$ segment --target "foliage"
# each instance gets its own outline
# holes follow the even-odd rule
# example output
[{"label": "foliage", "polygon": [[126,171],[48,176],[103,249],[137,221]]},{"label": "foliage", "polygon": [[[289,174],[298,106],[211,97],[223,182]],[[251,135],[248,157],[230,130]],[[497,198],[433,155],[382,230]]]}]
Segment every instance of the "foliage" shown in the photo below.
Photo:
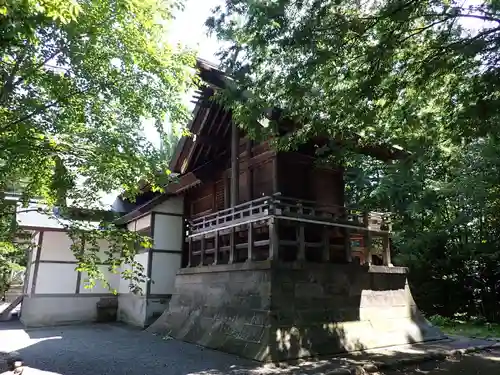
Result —
[{"label": "foliage", "polygon": [[0,201],[0,233],[6,234],[0,238],[0,296],[2,298],[11,285],[13,272],[25,269],[26,263],[26,259],[25,255],[26,247],[23,243],[20,243],[20,235],[16,235],[14,206],[5,201]]},{"label": "foliage", "polygon": [[345,154],[342,159],[348,173],[347,200],[373,209],[392,207],[396,215],[394,224],[396,261],[410,266],[415,295],[426,312],[451,317],[457,312],[500,322],[500,285],[498,281],[500,267],[499,198],[500,134],[498,124],[500,109],[498,102],[499,82],[500,2],[493,0],[470,3],[451,0],[381,0],[363,3],[343,0],[271,0],[267,1],[227,0],[225,7],[218,8],[206,24],[219,38],[230,43],[220,54],[224,66],[233,66],[234,80],[225,95],[237,119],[255,133],[269,132],[276,136],[276,123],[265,129],[251,125],[262,118],[267,108],[278,106],[287,117],[304,126],[281,137],[282,147],[289,147],[309,141],[316,135],[325,135],[332,139],[349,139],[356,134],[363,142],[400,145],[411,154],[403,161],[384,163],[359,155]]},{"label": "foliage", "polygon": [[459,318],[448,318],[437,315],[429,316],[429,321],[433,324],[441,328],[445,333],[454,335],[481,338],[496,338],[500,337],[500,325],[486,322],[480,319],[472,320],[463,320]]},{"label": "foliage", "polygon": [[[7,185],[14,182],[22,187],[24,204],[31,197],[40,197],[50,206],[68,206],[93,207],[102,193],[123,190],[132,199],[138,191],[138,180],[146,181],[155,189],[160,189],[168,180],[168,162],[163,151],[156,149],[146,138],[142,124],[144,120],[154,121],[163,140],[164,134],[163,124],[168,121],[174,125],[184,123],[189,116],[181,100],[193,82],[194,55],[192,51],[168,44],[165,40],[173,11],[182,5],[176,0],[41,0],[4,0],[0,6],[0,191],[7,191]],[[108,237],[114,232],[116,242],[124,245],[130,242],[128,238],[123,239],[124,232],[109,223],[101,234]],[[117,250],[113,254],[123,262],[130,260],[130,253]],[[96,264],[87,264],[90,258],[81,258],[80,267],[95,269]],[[9,232],[1,232],[0,239],[8,236]]]}]

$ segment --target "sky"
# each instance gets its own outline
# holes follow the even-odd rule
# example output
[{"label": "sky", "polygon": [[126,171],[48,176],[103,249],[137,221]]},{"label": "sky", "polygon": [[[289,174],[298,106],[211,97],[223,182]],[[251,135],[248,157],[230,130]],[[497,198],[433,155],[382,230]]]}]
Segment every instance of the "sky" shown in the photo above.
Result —
[{"label": "sky", "polygon": [[[198,51],[198,56],[211,62],[217,63],[218,59],[215,56],[219,46],[216,38],[208,36],[204,23],[211,13],[211,9],[218,5],[223,3],[223,0],[185,0],[185,10],[177,14],[168,36],[168,40],[174,45],[178,43],[193,48]],[[160,145],[159,138],[153,121],[144,121],[144,125],[146,137],[158,148]],[[193,92],[190,92],[185,99],[185,104],[191,109],[195,106],[190,102]],[[170,130],[168,124],[166,124],[166,131]]]},{"label": "sky", "polygon": [[209,38],[206,34],[206,30],[204,26],[204,21],[210,16],[211,11],[214,7],[223,3],[223,0],[186,0],[185,10],[177,15],[172,27],[169,39],[173,42],[179,42],[198,49],[200,57],[210,61],[217,62],[214,54],[217,50],[218,44],[215,38]]}]

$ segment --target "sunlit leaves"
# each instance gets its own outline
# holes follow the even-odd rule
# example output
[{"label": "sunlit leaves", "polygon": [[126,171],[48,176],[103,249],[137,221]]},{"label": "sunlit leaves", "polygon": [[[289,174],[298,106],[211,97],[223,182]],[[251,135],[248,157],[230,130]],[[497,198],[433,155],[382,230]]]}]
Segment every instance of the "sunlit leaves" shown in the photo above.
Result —
[{"label": "sunlit leaves", "polygon": [[[0,192],[11,182],[21,182],[24,197],[41,197],[48,205],[94,207],[103,193],[126,190],[132,197],[137,191],[137,183],[142,180],[159,190],[168,180],[168,150],[155,148],[145,132],[143,122],[147,120],[156,123],[160,139],[166,139],[164,127],[167,120],[174,126],[184,125],[189,116],[182,99],[193,84],[194,53],[184,47],[170,45],[167,39],[173,11],[181,6],[180,1],[144,0],[90,0],[33,0],[23,1],[7,0],[1,3],[0,26]],[[116,241],[124,250],[130,241],[118,240],[126,234],[115,229]],[[95,258],[82,258],[81,267],[95,267]],[[113,255],[124,261],[132,258],[117,248]]]}]

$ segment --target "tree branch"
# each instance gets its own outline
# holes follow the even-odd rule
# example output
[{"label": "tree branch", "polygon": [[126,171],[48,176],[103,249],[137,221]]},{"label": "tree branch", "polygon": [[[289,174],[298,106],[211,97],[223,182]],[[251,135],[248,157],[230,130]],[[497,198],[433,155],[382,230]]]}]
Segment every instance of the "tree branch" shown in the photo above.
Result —
[{"label": "tree branch", "polygon": [[10,127],[16,125],[29,119],[32,117],[37,115],[55,106],[61,102],[63,100],[65,100],[75,96],[76,95],[81,94],[87,91],[88,91],[88,89],[86,90],[82,90],[74,92],[62,98],[53,101],[47,104],[40,107],[28,114],[16,120],[9,123],[2,127],[2,130],[6,130]]}]

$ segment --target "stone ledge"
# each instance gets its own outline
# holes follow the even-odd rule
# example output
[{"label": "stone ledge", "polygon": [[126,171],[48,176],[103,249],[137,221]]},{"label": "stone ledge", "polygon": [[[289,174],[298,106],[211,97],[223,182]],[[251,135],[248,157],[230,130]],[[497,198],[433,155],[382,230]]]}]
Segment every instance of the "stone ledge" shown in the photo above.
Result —
[{"label": "stone ledge", "polygon": [[284,262],[277,260],[265,260],[263,261],[257,261],[237,263],[200,266],[186,268],[182,268],[177,271],[177,275],[187,275],[208,273],[237,271],[254,270],[265,270],[269,269],[278,270],[308,270],[315,269],[328,271],[337,268],[344,268],[355,269],[363,272],[379,274],[408,274],[408,267],[395,266],[357,265],[353,263],[314,263],[302,261]]},{"label": "stone ledge", "polygon": [[426,353],[405,358],[393,359],[385,361],[374,361],[370,363],[343,367],[326,372],[325,375],[361,375],[375,373],[381,370],[391,370],[424,362],[434,360],[443,360],[447,358],[460,358],[467,354],[483,351],[490,349],[500,348],[500,342],[493,342],[489,344],[473,346],[467,348],[446,350],[431,350]]},{"label": "stone ledge", "polygon": [[259,270],[270,269],[272,265],[272,261],[255,261],[253,262],[245,262],[239,263],[225,264],[202,266],[192,267],[186,268],[182,268],[177,271],[177,275],[188,275],[209,273],[224,272],[238,271],[253,270]]}]

